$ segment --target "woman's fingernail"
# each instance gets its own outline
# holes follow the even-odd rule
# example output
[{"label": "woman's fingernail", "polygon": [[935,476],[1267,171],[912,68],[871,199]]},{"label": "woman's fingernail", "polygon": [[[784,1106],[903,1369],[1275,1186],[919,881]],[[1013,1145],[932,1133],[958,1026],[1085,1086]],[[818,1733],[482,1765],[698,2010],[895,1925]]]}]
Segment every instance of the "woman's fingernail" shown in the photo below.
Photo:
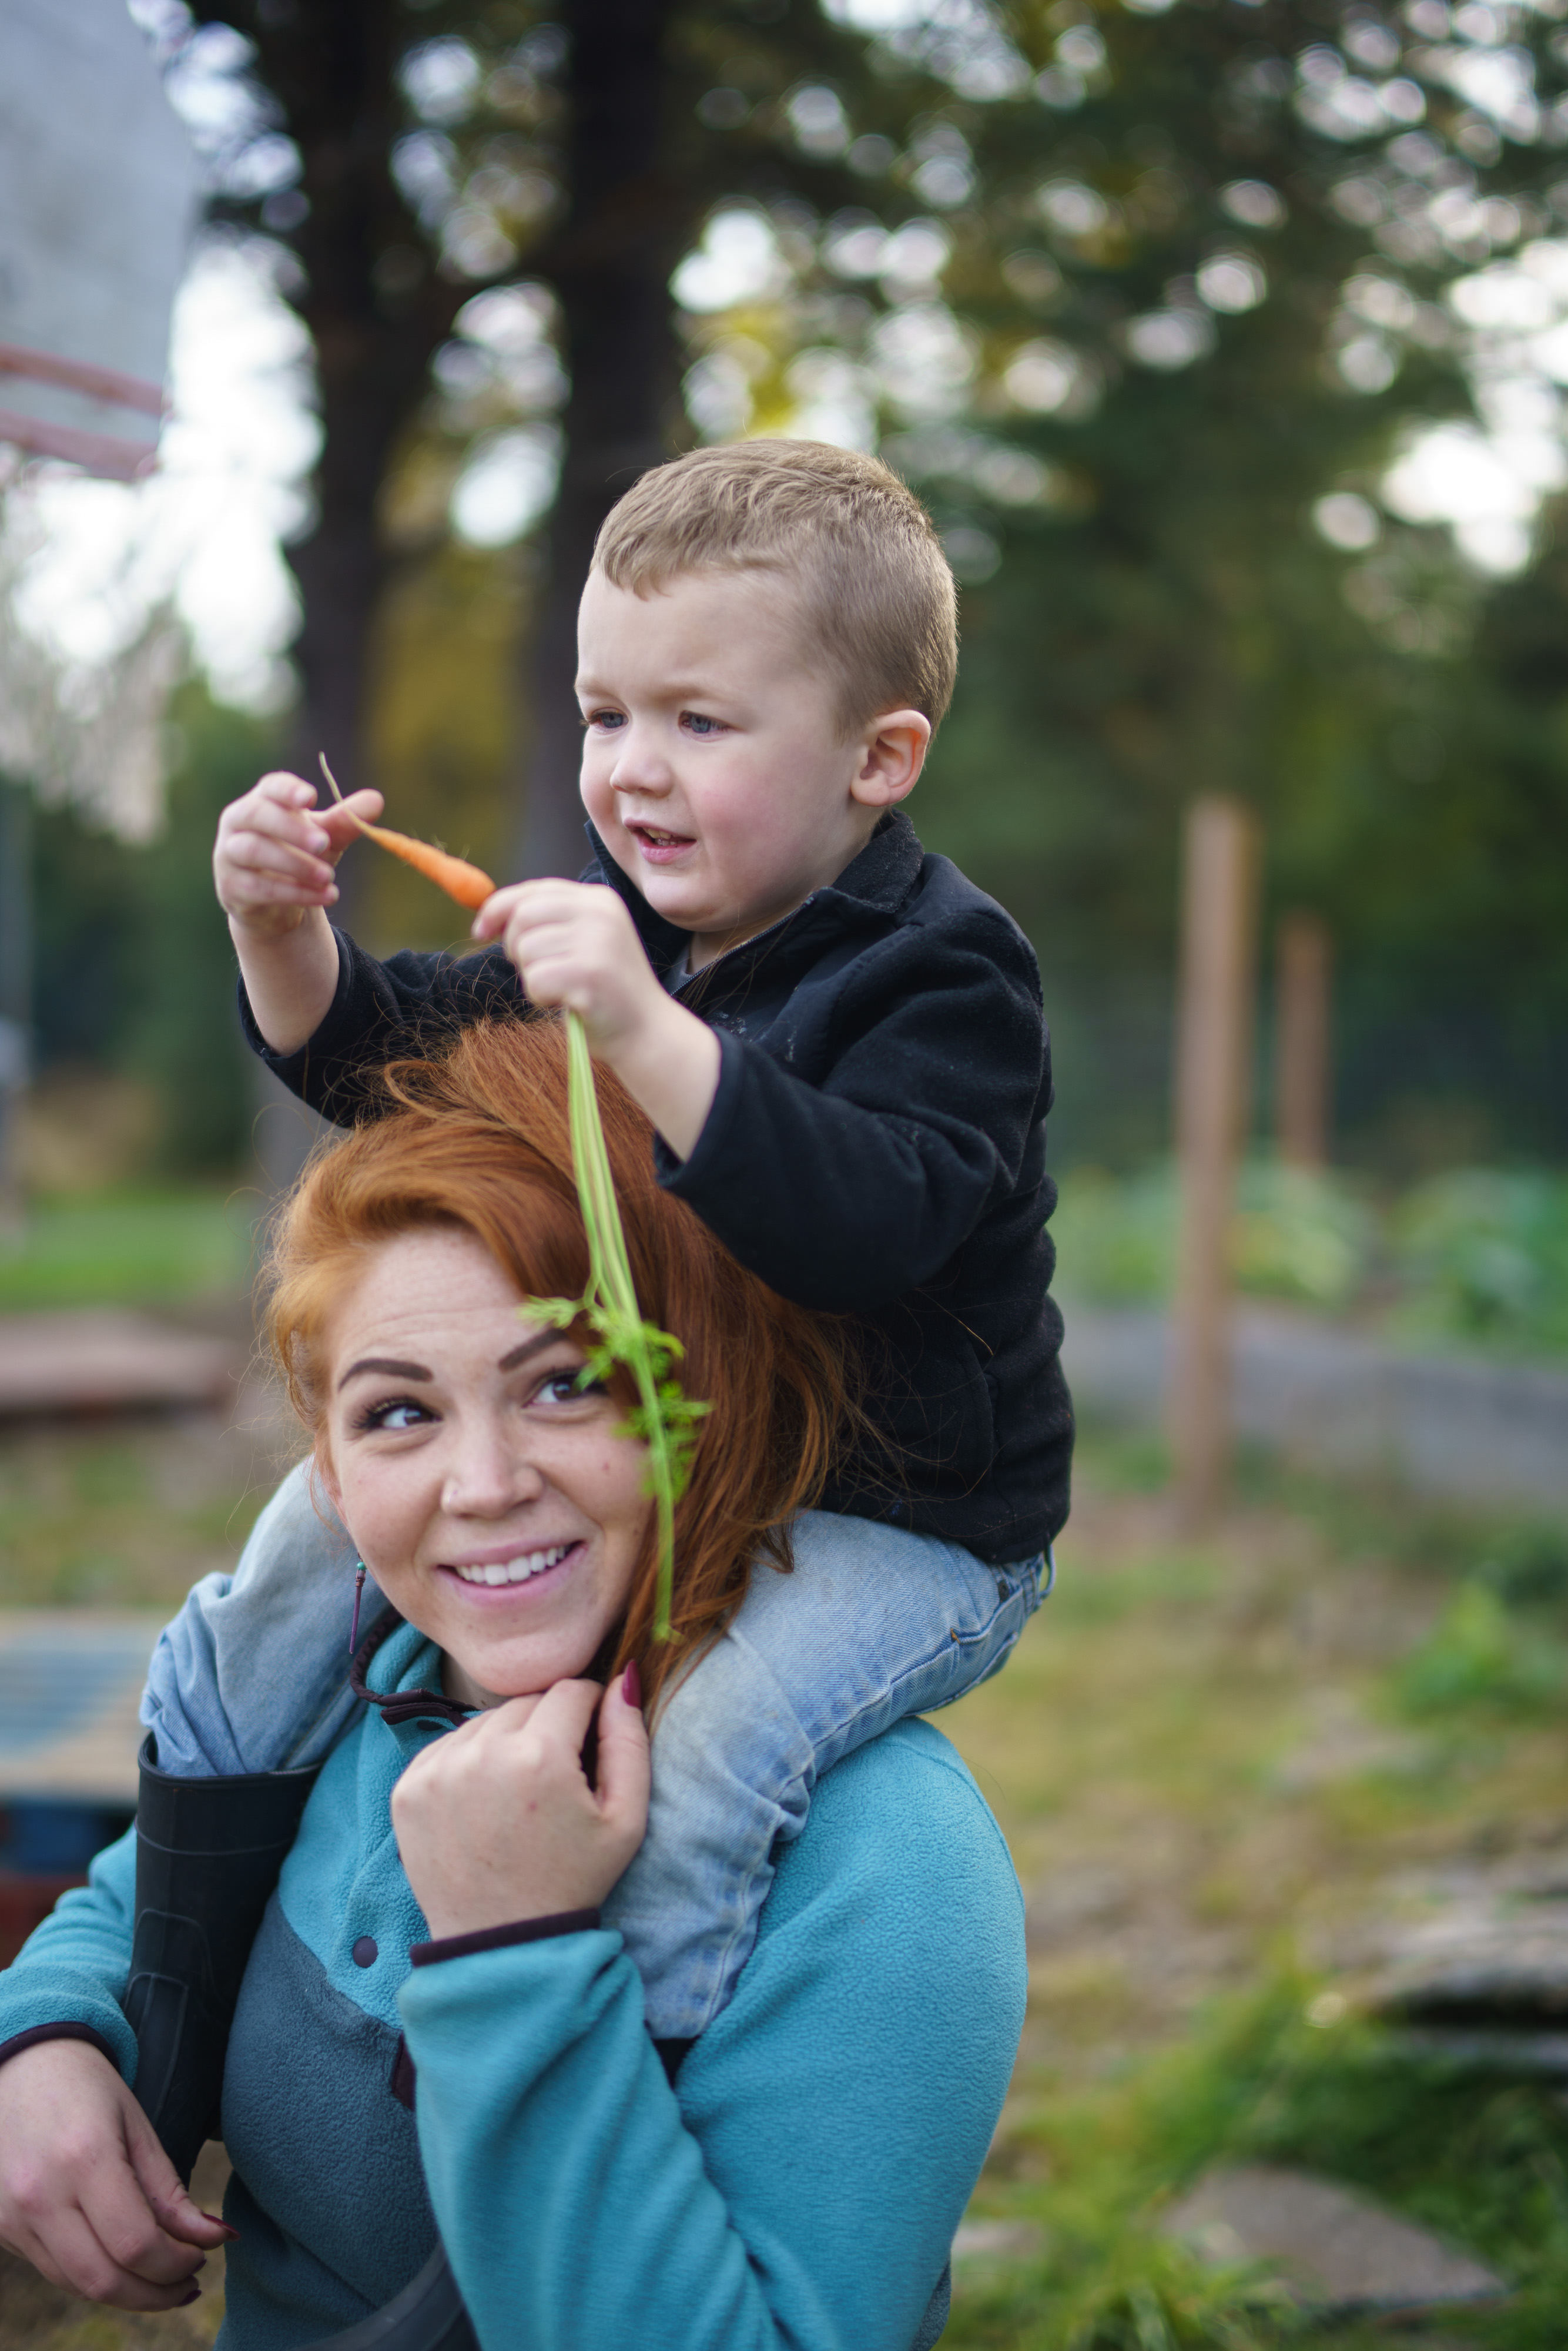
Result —
[{"label": "woman's fingernail", "polygon": [[174,2306],[183,2307],[191,2305],[201,2298],[201,2291],[199,2286],[193,2284],[188,2293],[183,2296],[180,2303]]},{"label": "woman's fingernail", "polygon": [[636,1660],[632,1659],[628,1662],[622,1677],[622,1693],[623,1700],[630,1707],[640,1709],[642,1705],[642,1690],[640,1672]]},{"label": "woman's fingernail", "polygon": [[238,2239],[240,2232],[218,2215],[204,2212],[203,2217],[214,2225],[220,2229],[226,2239],[234,2241]]}]

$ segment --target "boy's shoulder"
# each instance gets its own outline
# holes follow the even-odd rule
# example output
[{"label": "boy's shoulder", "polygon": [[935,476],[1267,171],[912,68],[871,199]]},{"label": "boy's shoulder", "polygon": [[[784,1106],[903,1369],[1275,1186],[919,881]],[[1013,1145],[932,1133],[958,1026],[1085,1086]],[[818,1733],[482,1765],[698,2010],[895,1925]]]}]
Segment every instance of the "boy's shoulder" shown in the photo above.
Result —
[{"label": "boy's shoulder", "polygon": [[[843,987],[875,971],[879,981],[903,989],[915,971],[923,994],[972,973],[977,962],[998,975],[1008,988],[1040,1000],[1039,968],[1032,946],[1014,918],[946,856],[925,849],[906,813],[889,810],[862,851],[838,876],[774,928],[723,958],[723,977],[711,995],[743,984],[749,991],[758,977],[798,983],[830,972]],[[597,856],[581,878],[607,883],[626,902],[654,968],[662,974],[677,962],[687,935],[662,920],[590,831]]]},{"label": "boy's shoulder", "polygon": [[897,986],[915,981],[923,995],[946,985],[967,990],[977,984],[1041,1006],[1039,964],[1031,944],[1015,919],[947,856],[925,849],[908,818],[901,811],[894,811],[863,851],[821,898],[862,906],[874,917],[866,927],[863,952],[867,965],[886,967],[884,977]]}]

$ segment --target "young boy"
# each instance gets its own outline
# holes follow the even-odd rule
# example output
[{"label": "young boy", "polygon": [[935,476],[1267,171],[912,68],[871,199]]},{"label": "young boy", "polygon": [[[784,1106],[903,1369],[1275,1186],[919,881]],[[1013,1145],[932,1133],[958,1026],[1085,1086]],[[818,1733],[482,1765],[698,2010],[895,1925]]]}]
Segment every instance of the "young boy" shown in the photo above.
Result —
[{"label": "young boy", "polygon": [[[915,785],[956,667],[954,584],[927,515],[901,481],[875,459],[810,443],[762,442],[695,453],[644,475],[605,522],[580,610],[581,785],[593,856],[581,882],[536,881],[499,890],[476,916],[477,957],[400,954],[382,965],[329,925],[334,865],[353,827],[298,778],[271,775],[224,814],[214,871],[240,960],[246,1033],[272,1070],[328,1117],[351,1122],[370,1072],[471,1019],[567,1005],[655,1127],[659,1178],[774,1289],[804,1304],[852,1316],[866,1352],[869,1420],[821,1509],[798,1524],[793,1576],[759,1575],[725,1637],[682,1683],[658,1720],[651,1834],[610,1906],[644,1976],[651,2032],[689,2040],[719,2011],[752,1942],[776,1837],[799,1833],[818,1772],[901,1716],[946,1703],[1000,1666],[1038,1597],[1042,1557],[1066,1516],[1071,1427],[1044,1225],[1055,1196],[1043,1167],[1050,1071],[1034,956],[1013,921],[944,859],[925,854],[899,804]],[[145,1711],[166,1772],[250,1772],[313,1761],[343,1727],[346,1580],[322,1574],[342,1542],[322,1528],[297,1476],[265,1512],[235,1579],[208,1578],[161,1645]]]}]

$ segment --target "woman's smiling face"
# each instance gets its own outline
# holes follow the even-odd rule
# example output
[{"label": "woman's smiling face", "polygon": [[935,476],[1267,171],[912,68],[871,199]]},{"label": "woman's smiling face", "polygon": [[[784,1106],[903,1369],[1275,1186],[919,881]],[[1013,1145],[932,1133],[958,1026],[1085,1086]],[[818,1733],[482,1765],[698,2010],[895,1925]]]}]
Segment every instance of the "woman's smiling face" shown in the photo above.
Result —
[{"label": "woman's smiling face", "polygon": [[584,1671],[627,1606],[652,1506],[643,1489],[644,1448],[618,1432],[624,1410],[603,1391],[576,1389],[583,1353],[568,1336],[528,1322],[515,1285],[476,1238],[455,1228],[421,1228],[379,1244],[337,1306],[324,1337],[325,1414],[319,1450],[324,1479],[345,1525],[387,1599],[447,1655],[449,1692],[470,1702],[534,1693]]}]

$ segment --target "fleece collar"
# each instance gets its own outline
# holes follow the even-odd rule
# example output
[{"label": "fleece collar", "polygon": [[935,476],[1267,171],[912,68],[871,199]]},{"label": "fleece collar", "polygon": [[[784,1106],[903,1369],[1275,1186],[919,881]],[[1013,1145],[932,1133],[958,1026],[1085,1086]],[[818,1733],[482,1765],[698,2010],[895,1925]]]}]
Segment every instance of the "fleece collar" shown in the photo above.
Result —
[{"label": "fleece collar", "polygon": [[[892,925],[919,879],[925,853],[911,821],[901,809],[885,811],[867,844],[834,881],[812,893],[794,912],[723,956],[696,977],[705,1005],[724,998],[766,962],[774,977],[788,979],[813,965],[826,949],[844,938],[882,933]],[[627,906],[654,970],[664,977],[688,946],[691,934],[661,917],[609,852],[592,823],[584,827],[594,858],[583,877],[612,887]],[[695,1000],[689,987],[682,998],[690,1005]]]},{"label": "fleece collar", "polygon": [[380,1709],[384,1720],[392,1728],[414,1719],[435,1719],[455,1727],[475,1711],[427,1685],[439,1677],[440,1655],[431,1641],[390,1607],[362,1640],[351,1661],[349,1684],[357,1697]]}]

